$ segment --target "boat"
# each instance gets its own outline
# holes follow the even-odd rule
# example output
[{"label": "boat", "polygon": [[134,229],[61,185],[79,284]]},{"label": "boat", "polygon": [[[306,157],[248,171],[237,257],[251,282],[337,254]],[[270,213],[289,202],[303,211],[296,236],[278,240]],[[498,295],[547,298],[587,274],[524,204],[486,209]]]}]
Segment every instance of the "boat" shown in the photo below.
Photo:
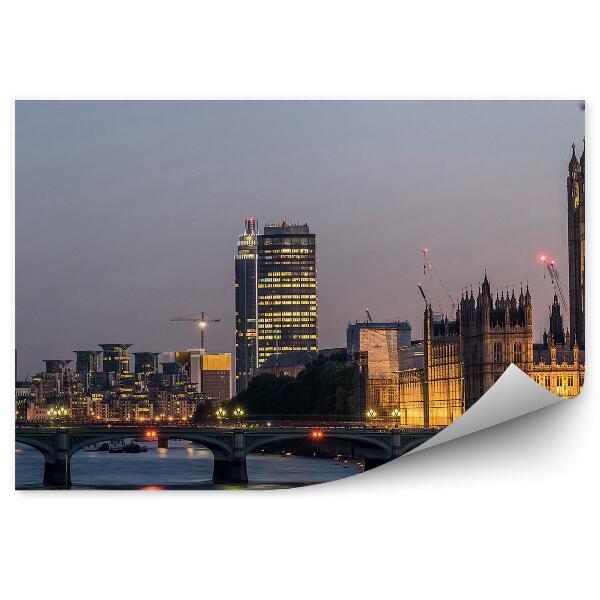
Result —
[{"label": "boat", "polygon": [[147,446],[141,446],[141,452],[147,452],[148,450]]},{"label": "boat", "polygon": [[104,451],[106,452],[110,450],[110,447],[108,443],[106,441],[99,446],[98,451]]},{"label": "boat", "polygon": [[121,445],[111,445],[109,448],[109,453],[123,453],[123,446]]},{"label": "boat", "polygon": [[131,442],[125,445],[124,444],[122,451],[126,453],[139,453],[142,451],[142,447],[138,444],[134,442]]}]

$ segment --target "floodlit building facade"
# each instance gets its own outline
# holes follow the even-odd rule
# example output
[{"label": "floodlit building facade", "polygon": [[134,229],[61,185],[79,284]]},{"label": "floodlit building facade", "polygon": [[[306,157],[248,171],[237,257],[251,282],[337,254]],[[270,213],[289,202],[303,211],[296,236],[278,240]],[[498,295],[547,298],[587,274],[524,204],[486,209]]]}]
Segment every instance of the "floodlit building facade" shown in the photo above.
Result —
[{"label": "floodlit building facade", "polygon": [[275,225],[266,225],[262,234],[258,235],[257,247],[257,362],[259,367],[270,356],[277,353],[296,350],[318,351],[317,286],[316,246],[315,235],[310,233],[308,225],[289,224],[285,222]]},{"label": "floodlit building facade", "polygon": [[200,382],[200,392],[205,395],[206,399],[215,403],[226,402],[230,400],[232,395],[231,384],[231,353],[209,354],[199,354]]}]

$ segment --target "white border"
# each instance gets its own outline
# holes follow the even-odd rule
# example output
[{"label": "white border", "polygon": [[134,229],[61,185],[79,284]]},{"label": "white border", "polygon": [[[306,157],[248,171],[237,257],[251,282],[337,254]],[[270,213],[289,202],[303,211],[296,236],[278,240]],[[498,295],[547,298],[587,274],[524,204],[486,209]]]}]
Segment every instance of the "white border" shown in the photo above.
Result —
[{"label": "white border", "polygon": [[[50,597],[183,597],[190,594],[252,598],[364,598],[387,597],[584,598],[595,588],[595,555],[587,545],[598,540],[598,384],[589,367],[583,396],[506,424],[414,455],[359,477],[310,489],[263,493],[14,493],[12,487],[12,367],[14,314],[10,290],[2,296],[5,340],[2,346],[2,421],[6,425],[0,469],[3,475],[2,545],[5,594]],[[0,40],[3,63],[2,146],[3,184],[7,199],[12,198],[12,98],[17,97],[145,97],[524,98],[586,98],[588,109],[588,196],[593,198],[597,128],[593,113],[598,100],[596,33],[589,3],[492,2],[423,2],[419,3],[335,1],[172,2],[37,2],[25,0],[2,9]],[[588,365],[595,362],[596,342],[597,270],[594,265],[598,213],[593,200],[588,203],[587,244],[588,288]],[[5,280],[13,282],[13,210],[11,201],[3,201]]]}]

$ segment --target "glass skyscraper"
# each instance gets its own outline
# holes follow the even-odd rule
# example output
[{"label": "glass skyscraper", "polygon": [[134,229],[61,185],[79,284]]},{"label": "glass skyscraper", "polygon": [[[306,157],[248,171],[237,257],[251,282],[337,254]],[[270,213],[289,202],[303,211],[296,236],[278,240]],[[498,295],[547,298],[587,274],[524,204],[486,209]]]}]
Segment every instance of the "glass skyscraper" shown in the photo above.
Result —
[{"label": "glass skyscraper", "polygon": [[284,221],[278,225],[265,225],[263,234],[258,235],[257,252],[257,351],[258,367],[271,355],[294,350],[317,351],[317,283],[315,234],[311,234],[308,225],[289,224]]},{"label": "glass skyscraper", "polygon": [[236,393],[243,391],[256,372],[257,366],[257,308],[256,303],[257,281],[257,244],[258,224],[254,218],[248,218],[245,222],[244,232],[239,236],[237,244],[237,252],[235,256],[235,304],[236,334],[235,345]]}]

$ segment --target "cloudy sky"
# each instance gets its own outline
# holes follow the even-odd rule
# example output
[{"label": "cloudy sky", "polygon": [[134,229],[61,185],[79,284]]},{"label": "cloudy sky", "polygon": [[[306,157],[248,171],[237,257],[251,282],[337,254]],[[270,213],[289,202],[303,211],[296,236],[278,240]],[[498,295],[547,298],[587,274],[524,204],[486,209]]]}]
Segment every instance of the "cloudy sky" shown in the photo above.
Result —
[{"label": "cloudy sky", "polygon": [[95,349],[98,343],[129,342],[133,351],[163,351],[198,346],[197,328],[187,323],[169,323],[169,318],[203,310],[223,320],[207,330],[207,348],[215,352],[234,352],[233,253],[246,216],[254,216],[260,223],[282,220],[307,222],[317,235],[319,292],[319,346],[344,346],[346,322],[363,318],[367,306],[375,320],[406,317],[413,325],[413,338],[421,337],[423,303],[415,286],[418,279],[431,295],[432,289],[423,273],[422,248],[428,247],[439,274],[455,298],[466,285],[478,286],[486,267],[493,289],[528,281],[534,300],[534,338],[541,337],[553,291],[537,259],[542,252],[555,258],[564,282],[568,282],[565,179],[573,140],[581,153],[585,116],[578,101],[526,102],[288,102],[139,102],[18,102],[16,110],[16,332],[20,378],[43,369],[43,358],[73,358],[72,349]]}]

